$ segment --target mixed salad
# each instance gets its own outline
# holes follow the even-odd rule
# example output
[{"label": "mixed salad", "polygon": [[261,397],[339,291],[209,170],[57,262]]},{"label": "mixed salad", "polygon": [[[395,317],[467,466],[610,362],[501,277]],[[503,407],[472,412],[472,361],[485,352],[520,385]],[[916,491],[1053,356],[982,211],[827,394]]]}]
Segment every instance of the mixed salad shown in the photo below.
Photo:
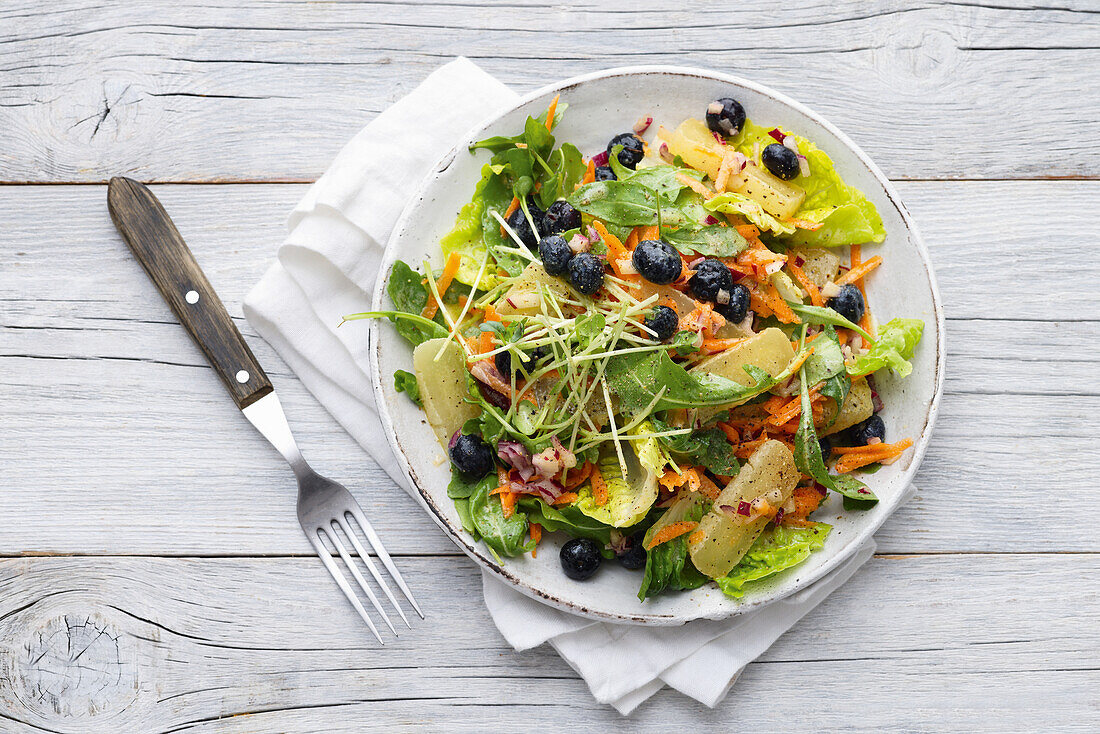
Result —
[{"label": "mixed salad", "polygon": [[466,530],[498,557],[536,554],[544,532],[566,534],[559,561],[568,578],[587,580],[608,560],[639,572],[639,599],[714,582],[727,596],[740,597],[747,585],[800,563],[823,546],[831,526],[812,517],[830,492],[842,496],[845,510],[865,510],[878,499],[859,477],[899,458],[913,441],[888,441],[873,376],[887,367],[904,378],[925,324],[900,317],[879,324],[867,303],[864,284],[883,260],[862,248],[884,240],[884,225],[872,202],[840,178],[828,154],[790,130],[755,124],[736,100],[723,97],[699,109],[703,116],[667,129],[646,116],[591,158],[553,134],[566,108],[557,98],[515,136],[492,137],[470,146],[471,153],[487,157],[471,199],[440,243],[444,265],[394,263],[387,285],[394,310],[351,315],[347,318],[387,318],[413,346],[412,372],[396,371],[394,386],[420,406],[453,465],[448,491]]}]

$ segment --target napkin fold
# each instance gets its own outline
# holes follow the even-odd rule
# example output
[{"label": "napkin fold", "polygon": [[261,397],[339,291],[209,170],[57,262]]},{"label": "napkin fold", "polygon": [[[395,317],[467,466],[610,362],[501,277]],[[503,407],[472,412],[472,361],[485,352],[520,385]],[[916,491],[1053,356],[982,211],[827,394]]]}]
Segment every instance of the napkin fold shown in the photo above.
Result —
[{"label": "napkin fold", "polygon": [[[388,237],[409,197],[434,163],[477,124],[513,104],[519,96],[463,57],[434,70],[417,88],[376,117],[349,142],[289,216],[289,234],[276,259],[244,301],[244,314],[253,327],[270,343],[307,388],[401,488],[422,502],[400,469],[380,422],[370,382],[366,341],[359,330],[336,328],[344,315],[371,309],[371,297]],[[837,570],[799,593],[754,612],[726,621],[701,620],[671,629],[599,623],[559,611],[527,597],[484,572],[484,599],[494,622],[508,643],[520,651],[548,642],[586,681],[596,699],[627,714],[666,684],[712,707],[723,698],[745,666],[844,581],[874,553],[874,541],[868,541]],[[449,110],[446,116],[434,118],[430,136],[421,127],[423,107]]]}]

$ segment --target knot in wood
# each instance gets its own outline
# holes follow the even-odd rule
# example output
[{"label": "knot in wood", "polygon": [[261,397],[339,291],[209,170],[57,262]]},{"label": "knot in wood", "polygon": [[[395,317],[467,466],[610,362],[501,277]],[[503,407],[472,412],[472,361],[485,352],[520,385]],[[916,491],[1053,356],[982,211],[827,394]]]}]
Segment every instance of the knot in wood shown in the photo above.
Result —
[{"label": "knot in wood", "polygon": [[94,614],[67,614],[50,619],[36,629],[30,630],[24,642],[13,649],[14,654],[5,673],[15,694],[29,711],[49,720],[87,721],[106,718],[124,711],[135,699],[138,688],[136,662],[131,651],[123,649],[118,632],[104,619]]}]

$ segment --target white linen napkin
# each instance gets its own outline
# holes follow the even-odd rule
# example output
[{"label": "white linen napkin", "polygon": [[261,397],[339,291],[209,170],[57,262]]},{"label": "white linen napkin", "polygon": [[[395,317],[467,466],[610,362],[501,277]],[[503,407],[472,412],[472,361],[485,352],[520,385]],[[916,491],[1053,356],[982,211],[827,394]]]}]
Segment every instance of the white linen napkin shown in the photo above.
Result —
[{"label": "white linen napkin", "polygon": [[[272,265],[245,300],[244,311],[249,322],[272,345],[308,389],[401,488],[420,500],[400,469],[379,421],[369,377],[366,341],[358,330],[336,328],[345,314],[368,310],[383,251],[391,230],[410,195],[433,164],[478,123],[515,102],[517,95],[463,57],[434,70],[416,89],[375,118],[349,142],[289,216],[290,233]],[[666,684],[712,707],[723,698],[744,668],[874,554],[874,541],[868,541],[845,564],[811,587],[753,613],[723,621],[700,621],[674,628],[652,628],[595,622],[556,610],[527,597],[483,573],[484,598],[492,618],[507,642],[520,651],[548,642],[585,680],[596,698],[626,714]],[[423,108],[449,110],[448,116],[434,118],[430,136],[422,131]]]}]

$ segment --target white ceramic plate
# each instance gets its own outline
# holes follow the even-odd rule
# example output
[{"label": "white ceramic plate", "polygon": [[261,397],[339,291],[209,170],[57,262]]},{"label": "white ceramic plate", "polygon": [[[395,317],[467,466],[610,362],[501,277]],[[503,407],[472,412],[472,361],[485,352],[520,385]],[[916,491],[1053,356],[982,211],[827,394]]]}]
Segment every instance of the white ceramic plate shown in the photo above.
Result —
[{"label": "white ceramic plate", "polygon": [[463,531],[452,501],[445,495],[451,469],[421,411],[393,387],[393,371],[411,368],[411,349],[387,322],[371,323],[371,371],[380,410],[397,457],[441,527],[473,560],[524,594],[573,613],[618,622],[673,625],[700,618],[719,619],[743,613],[796,592],[824,576],[853,553],[896,508],[925,451],[933,425],[943,381],[944,326],[937,288],[925,247],[892,186],[866,155],[840,131],[805,107],[772,90],[737,77],[681,67],[633,67],[608,70],[571,79],[539,90],[476,130],[440,161],[405,209],[385,253],[373,307],[391,308],[384,284],[395,258],[416,266],[427,258],[439,264],[438,239],[452,228],[457,210],[468,201],[489,153],[468,154],[468,143],[493,135],[511,135],[521,129],[527,116],[542,113],[556,93],[570,107],[555,132],[557,140],[574,142],[586,156],[602,150],[613,135],[630,129],[639,116],[652,115],[655,123],[673,127],[687,117],[701,117],[710,101],[727,95],[740,101],[754,122],[780,126],[810,139],[831,156],[845,181],[861,189],[876,205],[885,222],[886,242],[868,250],[885,255],[885,262],[868,282],[868,299],[880,324],[895,316],[922,318],[927,326],[914,358],[914,372],[903,382],[883,373],[875,378],[886,407],[882,415],[890,438],[912,437],[916,446],[900,460],[866,479],[881,500],[870,512],[843,512],[835,494],[814,517],[834,525],[825,547],[801,565],[758,584],[740,600],[729,599],[711,584],[692,592],[673,593],[640,603],[636,596],[641,576],[610,561],[586,583],[569,580],[561,571],[557,552],[564,538],[545,536],[536,559],[520,557],[498,564],[484,547]]}]

